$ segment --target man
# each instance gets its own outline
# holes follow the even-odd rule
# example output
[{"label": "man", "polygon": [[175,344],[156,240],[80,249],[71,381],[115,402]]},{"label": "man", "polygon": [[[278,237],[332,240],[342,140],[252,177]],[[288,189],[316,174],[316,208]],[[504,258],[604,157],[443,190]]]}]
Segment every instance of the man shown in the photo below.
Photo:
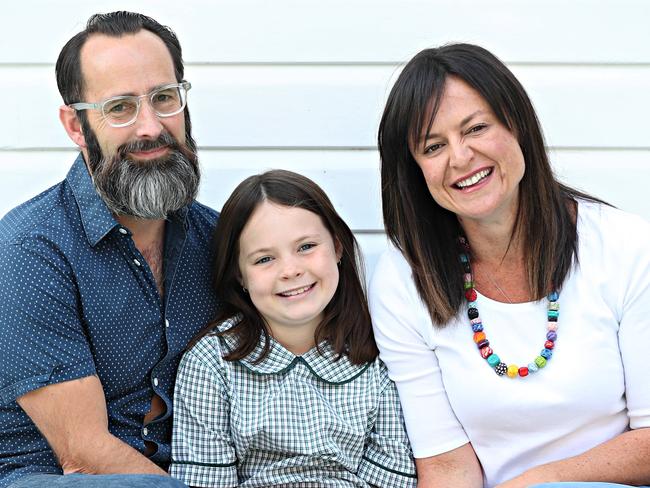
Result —
[{"label": "man", "polygon": [[183,80],[182,50],[174,33],[147,16],[126,12],[91,16],[86,29],[72,38],[61,51],[56,67],[57,82],[65,104],[60,110],[61,123],[81,152],[63,182],[10,212],[0,224],[0,487],[61,486],[180,486],[164,472],[170,460],[171,410],[175,372],[186,343],[215,316],[216,302],[210,289],[211,259],[209,241],[218,215],[194,201],[200,178],[186,99],[190,84]]}]

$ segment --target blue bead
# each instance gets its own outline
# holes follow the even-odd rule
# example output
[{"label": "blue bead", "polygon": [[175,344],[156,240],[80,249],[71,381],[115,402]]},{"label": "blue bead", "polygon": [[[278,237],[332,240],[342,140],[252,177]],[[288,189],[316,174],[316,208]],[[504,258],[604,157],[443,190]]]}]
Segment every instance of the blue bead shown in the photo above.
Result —
[{"label": "blue bead", "polygon": [[549,293],[548,297],[547,297],[549,301],[554,302],[558,300],[559,296],[560,295],[556,292],[558,291],[554,291],[550,293]]},{"label": "blue bead", "polygon": [[488,364],[492,367],[494,368],[495,367],[500,363],[500,359],[498,355],[493,353],[493,354],[488,357],[487,360]]},{"label": "blue bead", "polygon": [[538,371],[539,368],[538,367],[534,362],[530,362],[527,367],[530,373],[534,373]]},{"label": "blue bead", "polygon": [[469,260],[468,256],[465,254],[460,254],[460,261],[463,263],[467,263]]},{"label": "blue bead", "polygon": [[544,348],[540,353],[540,357],[541,356],[547,359],[550,359],[552,355],[552,351],[549,349]]},{"label": "blue bead", "polygon": [[477,304],[476,301],[470,301],[472,302],[468,302],[467,306],[469,307],[467,308],[477,308]]},{"label": "blue bead", "polygon": [[483,327],[482,323],[478,323],[476,324],[472,324],[472,328],[473,332],[479,332],[483,331]]},{"label": "blue bead", "polygon": [[547,313],[548,317],[551,318],[553,317],[556,318],[559,316],[559,311],[551,310],[550,309]]},{"label": "blue bead", "polygon": [[554,341],[556,341],[557,337],[557,333],[554,331],[549,331],[547,334],[547,340]]}]

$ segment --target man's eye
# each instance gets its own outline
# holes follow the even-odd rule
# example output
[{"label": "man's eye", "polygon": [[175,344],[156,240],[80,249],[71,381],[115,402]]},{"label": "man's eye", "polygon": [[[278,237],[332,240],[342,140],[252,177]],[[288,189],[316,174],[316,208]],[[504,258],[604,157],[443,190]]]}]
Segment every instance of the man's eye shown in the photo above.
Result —
[{"label": "man's eye", "polygon": [[154,103],[164,103],[171,100],[173,98],[167,93],[158,93],[154,95],[153,99]]},{"label": "man's eye", "polygon": [[137,102],[133,102],[129,100],[117,100],[106,103],[104,107],[104,111],[106,115],[115,116],[131,115],[136,111]]},{"label": "man's eye", "polygon": [[265,256],[263,257],[258,259],[253,263],[256,264],[262,264],[267,263],[271,261],[271,257],[269,256]]}]

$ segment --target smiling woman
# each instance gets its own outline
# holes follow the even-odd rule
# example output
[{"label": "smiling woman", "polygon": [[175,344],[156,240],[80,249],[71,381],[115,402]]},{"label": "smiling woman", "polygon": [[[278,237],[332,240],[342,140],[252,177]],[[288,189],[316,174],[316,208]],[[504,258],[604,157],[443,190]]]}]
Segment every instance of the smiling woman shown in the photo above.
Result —
[{"label": "smiling woman", "polygon": [[478,45],[454,44],[421,52],[406,65],[391,91],[379,128],[384,221],[392,246],[380,259],[371,282],[370,305],[379,351],[397,385],[418,469],[418,487],[444,486],[521,488],[541,483],[572,481],[650,484],[650,384],[642,373],[646,359],[638,345],[650,342],[650,324],[644,306],[650,302],[650,224],[557,182],[551,169],[537,118],[525,90],[503,63]]}]

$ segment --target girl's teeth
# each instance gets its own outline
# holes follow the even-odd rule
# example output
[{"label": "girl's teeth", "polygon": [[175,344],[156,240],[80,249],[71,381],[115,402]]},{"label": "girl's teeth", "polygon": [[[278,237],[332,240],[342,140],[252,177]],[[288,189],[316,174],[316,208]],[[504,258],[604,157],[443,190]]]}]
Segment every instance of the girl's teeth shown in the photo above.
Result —
[{"label": "girl's teeth", "polygon": [[305,287],[298,289],[286,292],[281,293],[282,296],[294,296],[303,293],[309,289],[311,287],[309,286],[305,286]]},{"label": "girl's teeth", "polygon": [[457,183],[456,184],[457,187],[462,188],[473,185],[477,183],[484,178],[489,175],[491,170],[487,169],[479,172],[468,178]]}]

